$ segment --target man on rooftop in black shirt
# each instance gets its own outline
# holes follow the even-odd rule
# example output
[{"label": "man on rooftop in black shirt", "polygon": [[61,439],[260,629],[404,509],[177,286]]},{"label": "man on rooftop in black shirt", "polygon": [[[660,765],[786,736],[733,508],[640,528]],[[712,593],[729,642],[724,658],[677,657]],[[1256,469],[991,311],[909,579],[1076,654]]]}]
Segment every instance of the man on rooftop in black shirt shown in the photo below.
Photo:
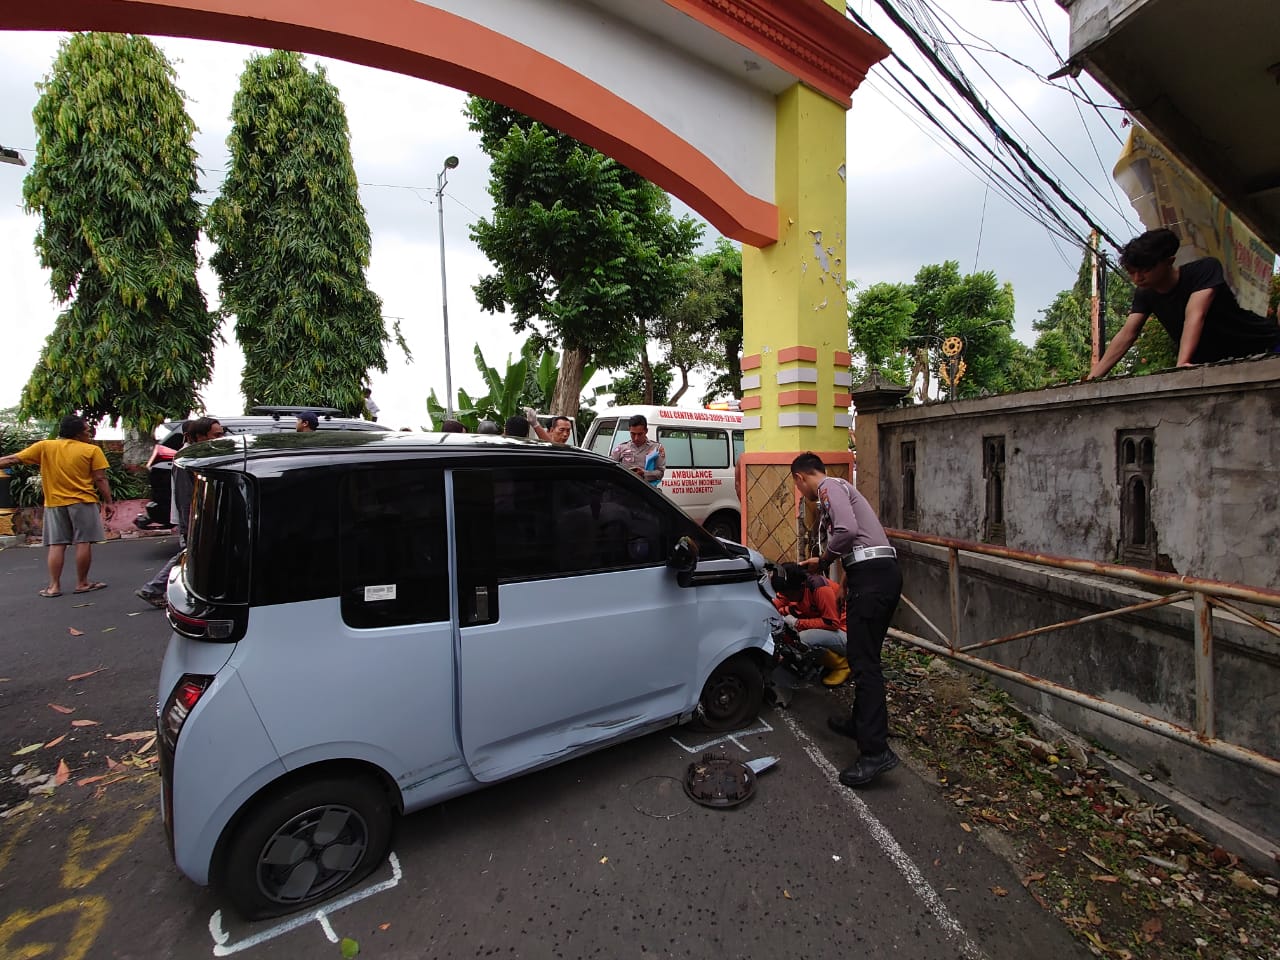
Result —
[{"label": "man on rooftop in black shirt", "polygon": [[1280,329],[1274,319],[1265,318],[1240,307],[1225,281],[1221,263],[1213,258],[1196,259],[1178,267],[1173,262],[1181,243],[1176,233],[1166,228],[1149,231],[1129,242],[1121,251],[1120,262],[1136,286],[1130,315],[1085,379],[1093,379],[1107,374],[1135,342],[1148,316],[1154,313],[1178,347],[1177,362],[1178,367],[1243,357],[1280,350]]}]

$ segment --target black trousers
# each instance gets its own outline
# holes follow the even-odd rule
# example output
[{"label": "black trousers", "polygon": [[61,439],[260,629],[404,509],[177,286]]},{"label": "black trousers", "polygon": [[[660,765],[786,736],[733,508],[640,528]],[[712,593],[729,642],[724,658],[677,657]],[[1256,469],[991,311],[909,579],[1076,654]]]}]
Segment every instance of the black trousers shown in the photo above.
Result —
[{"label": "black trousers", "polygon": [[852,720],[861,754],[880,754],[888,748],[888,720],[881,660],[881,653],[885,635],[896,610],[902,590],[902,575],[896,559],[885,557],[863,561],[846,568],[847,615],[847,657],[854,679],[855,693],[852,711]]}]

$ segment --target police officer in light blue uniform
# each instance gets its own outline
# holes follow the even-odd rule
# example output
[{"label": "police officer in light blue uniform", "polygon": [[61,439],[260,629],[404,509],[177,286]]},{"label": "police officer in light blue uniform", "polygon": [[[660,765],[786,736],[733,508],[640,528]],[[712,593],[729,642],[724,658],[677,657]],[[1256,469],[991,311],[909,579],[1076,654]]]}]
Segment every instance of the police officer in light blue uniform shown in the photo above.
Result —
[{"label": "police officer in light blue uniform", "polygon": [[655,487],[660,485],[665,472],[666,460],[665,450],[659,442],[647,439],[647,420],[643,414],[636,414],[629,418],[628,425],[631,439],[616,446],[611,453],[611,458]]}]

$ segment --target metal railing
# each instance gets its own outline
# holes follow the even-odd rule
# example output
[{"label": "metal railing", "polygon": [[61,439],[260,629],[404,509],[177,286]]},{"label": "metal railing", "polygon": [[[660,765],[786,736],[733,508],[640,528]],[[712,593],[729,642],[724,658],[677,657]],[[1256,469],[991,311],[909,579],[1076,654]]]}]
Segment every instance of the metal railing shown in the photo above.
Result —
[{"label": "metal railing", "polygon": [[[945,656],[985,672],[1037,689],[1063,700],[1280,777],[1280,759],[1216,737],[1214,682],[1214,655],[1213,612],[1217,608],[1280,639],[1280,628],[1243,610],[1231,600],[1280,608],[1280,591],[1075,558],[1020,551],[1005,547],[899,530],[887,530],[891,539],[935,546],[947,549],[951,635],[940,630],[905,593],[901,599],[940,640],[940,644],[895,628],[890,635],[935,654]],[[1191,600],[1194,625],[1195,728],[1183,726],[978,656],[972,652],[1019,640],[1182,602]],[[1174,591],[1167,595],[1109,610],[961,645],[960,554],[984,555],[1052,568],[1099,575],[1118,580]]]}]

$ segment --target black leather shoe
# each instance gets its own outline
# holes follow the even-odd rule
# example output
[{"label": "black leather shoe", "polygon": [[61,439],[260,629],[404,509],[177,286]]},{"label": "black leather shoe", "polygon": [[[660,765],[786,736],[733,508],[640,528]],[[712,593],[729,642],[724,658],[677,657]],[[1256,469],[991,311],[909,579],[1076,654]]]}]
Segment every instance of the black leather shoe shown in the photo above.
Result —
[{"label": "black leather shoe", "polygon": [[827,722],[830,729],[839,734],[857,740],[857,733],[851,718],[847,716],[830,716]]},{"label": "black leather shoe", "polygon": [[842,784],[851,787],[859,787],[869,783],[881,774],[897,766],[900,761],[897,755],[890,749],[886,749],[883,753],[860,756],[856,762],[849,768],[840,773],[839,778]]}]

